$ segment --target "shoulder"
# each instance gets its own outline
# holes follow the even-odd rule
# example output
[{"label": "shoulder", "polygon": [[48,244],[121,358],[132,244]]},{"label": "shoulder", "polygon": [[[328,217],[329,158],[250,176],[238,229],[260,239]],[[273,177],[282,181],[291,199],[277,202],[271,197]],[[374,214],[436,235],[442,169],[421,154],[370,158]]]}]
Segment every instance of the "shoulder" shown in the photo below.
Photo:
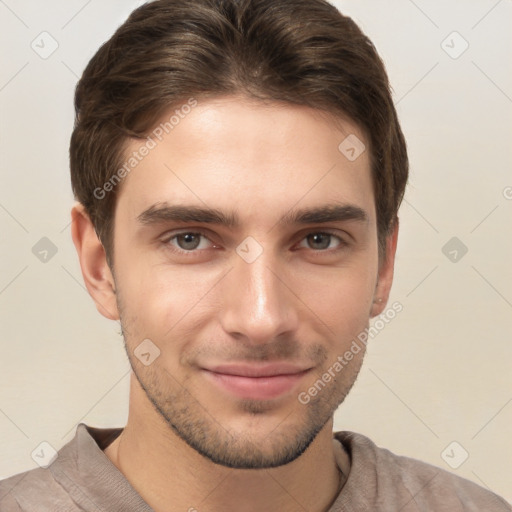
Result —
[{"label": "shoulder", "polygon": [[23,510],[17,501],[15,497],[15,489],[19,482],[25,478],[26,473],[20,473],[20,474],[12,476],[8,478],[0,480],[0,510],[7,512],[18,512]]},{"label": "shoulder", "polygon": [[17,474],[0,481],[0,512],[23,512],[37,510],[76,510],[76,505],[69,494],[56,479],[54,473],[50,469],[36,468]]},{"label": "shoulder", "polygon": [[53,511],[61,510],[71,511],[78,510],[76,502],[77,496],[72,495],[80,492],[75,483],[76,478],[79,471],[78,465],[78,457],[80,450],[80,445],[88,442],[87,426],[79,423],[74,437],[59,450],[57,456],[45,467],[38,467],[8,477],[0,481],[0,512]]},{"label": "shoulder", "polygon": [[404,510],[439,510],[473,512],[484,510],[488,512],[511,512],[512,508],[506,501],[492,492],[468,480],[433,465],[408,457],[397,455],[386,449],[379,447],[365,436],[351,432],[336,432],[335,436],[343,445],[351,457],[352,465],[346,485],[349,491],[363,485],[372,489],[377,502],[387,506],[401,504]]}]

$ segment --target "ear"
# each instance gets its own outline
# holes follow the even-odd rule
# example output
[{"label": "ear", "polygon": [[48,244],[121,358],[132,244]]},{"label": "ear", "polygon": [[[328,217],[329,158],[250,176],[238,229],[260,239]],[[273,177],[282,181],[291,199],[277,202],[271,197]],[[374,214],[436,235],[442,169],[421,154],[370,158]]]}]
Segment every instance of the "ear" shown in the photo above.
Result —
[{"label": "ear", "polygon": [[392,233],[386,238],[386,251],[383,260],[379,262],[379,267],[378,278],[374,296],[374,300],[371,308],[370,317],[375,317],[383,312],[387,304],[392,284],[394,272],[394,265],[399,227],[399,221],[396,217]]},{"label": "ear", "polygon": [[84,281],[88,291],[95,303],[99,313],[111,320],[119,320],[120,316],[117,307],[114,278],[107,263],[104,248],[96,234],[94,227],[82,203],[76,203],[71,210],[72,223],[71,230],[73,242],[77,251]]}]

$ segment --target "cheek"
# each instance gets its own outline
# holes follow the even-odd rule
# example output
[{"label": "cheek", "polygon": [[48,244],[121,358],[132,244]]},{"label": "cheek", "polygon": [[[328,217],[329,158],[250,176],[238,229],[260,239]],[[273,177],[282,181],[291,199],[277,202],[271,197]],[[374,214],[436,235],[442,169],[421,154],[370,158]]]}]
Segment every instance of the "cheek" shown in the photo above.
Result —
[{"label": "cheek", "polygon": [[[164,255],[140,251],[125,243],[123,255],[118,262],[118,278],[122,288],[123,302],[127,315],[134,322],[133,331],[140,337],[164,341],[184,337],[176,335],[190,329],[198,331],[205,322],[211,321],[230,302],[225,299],[240,293],[239,285],[228,273],[230,265],[177,265],[162,263]],[[345,339],[356,334],[367,326],[377,274],[377,259],[373,257],[374,251],[367,247],[348,255],[342,264],[313,264],[298,258],[278,266],[284,285],[280,300],[288,300],[290,306],[301,312],[300,316],[305,323],[318,323],[317,330],[328,328],[324,331],[325,336]]]},{"label": "cheek", "polygon": [[130,318],[136,319],[138,332],[142,335],[164,341],[172,337],[178,331],[187,327],[191,319],[195,320],[199,311],[204,312],[211,298],[210,291],[215,284],[222,276],[223,272],[218,269],[181,266],[173,266],[161,263],[155,264],[144,260],[143,256],[127,255],[123,263],[124,267],[119,269],[119,280],[122,289],[123,305]]},{"label": "cheek", "polygon": [[369,314],[372,304],[377,272],[364,257],[359,262],[336,268],[320,267],[309,268],[290,276],[290,287],[305,306],[318,317],[320,321],[330,328],[331,334],[342,335],[353,335],[366,327],[369,319]]}]

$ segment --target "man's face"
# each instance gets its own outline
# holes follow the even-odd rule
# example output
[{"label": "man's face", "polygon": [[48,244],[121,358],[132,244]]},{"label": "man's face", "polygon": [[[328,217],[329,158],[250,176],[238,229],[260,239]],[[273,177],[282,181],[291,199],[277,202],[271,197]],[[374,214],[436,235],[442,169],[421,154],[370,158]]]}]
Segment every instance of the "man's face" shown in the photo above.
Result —
[{"label": "man's face", "polygon": [[[216,463],[239,468],[275,467],[292,461],[304,451],[330,419],[354,383],[363,359],[363,349],[307,402],[298,399],[348,350],[355,337],[368,326],[378,275],[378,257],[376,220],[368,151],[351,162],[337,147],[351,133],[364,140],[362,133],[353,124],[345,123],[343,132],[316,111],[303,107],[255,104],[233,97],[198,103],[142,160],[122,183],[115,214],[114,263],[118,310],[131,366],[146,395],[174,431],[192,447]],[[215,210],[235,222],[229,226],[220,219],[175,220],[185,210],[154,213],[164,206]],[[134,353],[144,339],[152,360],[155,345],[161,354],[146,367]],[[133,141],[127,149],[127,158],[146,141]],[[301,214],[332,206],[322,217]]]}]

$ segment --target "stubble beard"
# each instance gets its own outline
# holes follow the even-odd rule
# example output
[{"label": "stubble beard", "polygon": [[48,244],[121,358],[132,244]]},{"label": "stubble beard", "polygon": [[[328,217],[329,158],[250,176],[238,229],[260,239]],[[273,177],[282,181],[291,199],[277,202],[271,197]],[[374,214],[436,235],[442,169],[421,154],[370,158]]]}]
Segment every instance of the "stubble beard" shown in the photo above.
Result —
[{"label": "stubble beard", "polygon": [[[362,364],[364,353],[351,361],[351,365],[344,367],[340,376],[333,380],[306,404],[300,403],[295,395],[289,399],[296,400],[296,404],[291,411],[276,420],[274,413],[265,432],[246,431],[242,432],[235,431],[229,424],[223,424],[216,419],[216,411],[211,410],[188,390],[185,382],[181,383],[155,360],[150,366],[144,366],[133,356],[133,350],[136,346],[135,338],[130,339],[130,328],[123,319],[125,315],[120,315],[121,329],[125,347],[132,370],[147,399],[173,432],[190,447],[213,463],[235,469],[259,469],[279,467],[295,460],[303,454],[334,414],[349,392],[356,380]],[[243,399],[238,402],[239,414],[247,416],[249,420],[261,420],[275,408],[272,400],[267,401]],[[324,370],[317,370],[317,378],[320,378]],[[118,295],[118,309],[122,312],[120,301]]]}]

